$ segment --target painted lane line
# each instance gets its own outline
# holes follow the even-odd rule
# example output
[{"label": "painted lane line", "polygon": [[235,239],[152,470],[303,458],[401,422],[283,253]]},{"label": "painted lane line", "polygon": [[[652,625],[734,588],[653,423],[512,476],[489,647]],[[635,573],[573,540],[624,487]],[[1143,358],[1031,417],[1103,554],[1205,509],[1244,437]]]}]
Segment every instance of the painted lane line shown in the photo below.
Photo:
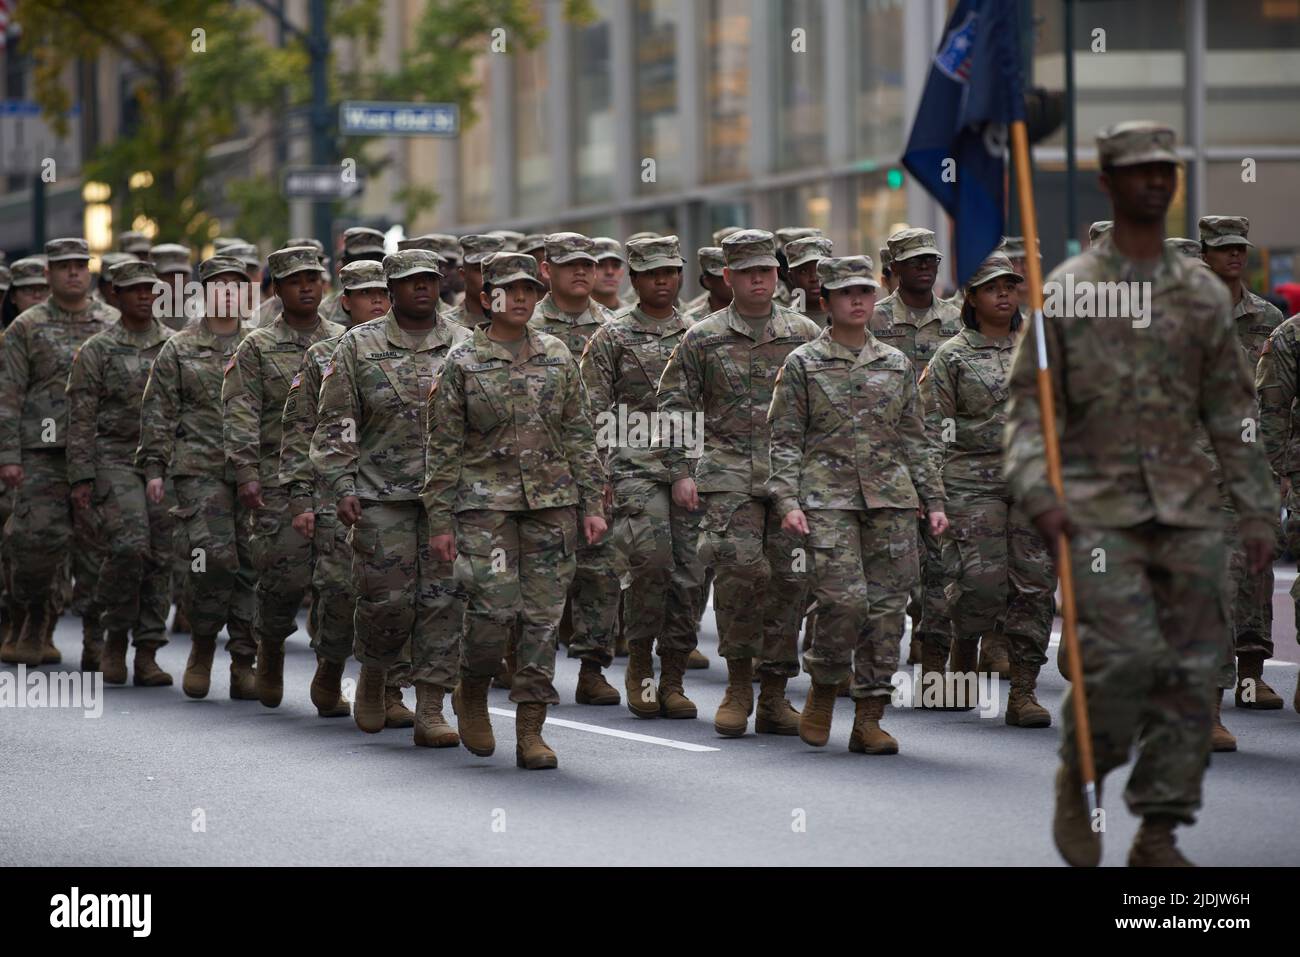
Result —
[{"label": "painted lane line", "polygon": [[[608,728],[548,716],[545,725],[564,727],[629,740],[693,752],[712,752],[721,750],[717,748],[637,733]],[[500,708],[490,707],[488,712],[504,717],[515,718],[515,712]]]}]

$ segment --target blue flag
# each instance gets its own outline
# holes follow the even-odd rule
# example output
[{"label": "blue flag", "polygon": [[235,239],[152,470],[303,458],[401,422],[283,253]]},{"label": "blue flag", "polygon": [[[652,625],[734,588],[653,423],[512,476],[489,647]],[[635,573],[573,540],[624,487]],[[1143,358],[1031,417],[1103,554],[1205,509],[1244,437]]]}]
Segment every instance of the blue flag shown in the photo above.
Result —
[{"label": "blue flag", "polygon": [[957,279],[962,286],[1000,242],[1004,227],[1004,158],[1010,122],[1024,118],[1017,0],[961,0],[950,18],[932,65],[901,163],[955,220]]}]

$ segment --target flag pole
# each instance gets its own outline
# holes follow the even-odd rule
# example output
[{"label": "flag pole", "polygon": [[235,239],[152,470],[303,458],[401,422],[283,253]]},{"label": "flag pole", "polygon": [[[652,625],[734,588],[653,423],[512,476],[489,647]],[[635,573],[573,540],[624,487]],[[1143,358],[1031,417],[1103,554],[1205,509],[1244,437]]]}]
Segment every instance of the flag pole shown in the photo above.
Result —
[{"label": "flag pole", "polygon": [[[1036,213],[1030,173],[1028,137],[1025,122],[1017,119],[1010,126],[1021,222],[1026,252],[1026,271],[1033,317],[1033,328],[1037,349],[1037,385],[1049,481],[1058,498],[1064,503],[1063,479],[1054,405],[1054,395],[1049,371],[1043,324],[1044,290],[1038,248]],[[1077,621],[1073,577],[1066,534],[1062,533],[1056,544],[1056,561],[1062,595],[1062,640],[1065,645],[1072,681],[1071,701],[1074,717],[1081,778],[1091,818],[1095,818],[1097,807],[1096,772],[1087,710],[1084,677],[1076,627]]]}]

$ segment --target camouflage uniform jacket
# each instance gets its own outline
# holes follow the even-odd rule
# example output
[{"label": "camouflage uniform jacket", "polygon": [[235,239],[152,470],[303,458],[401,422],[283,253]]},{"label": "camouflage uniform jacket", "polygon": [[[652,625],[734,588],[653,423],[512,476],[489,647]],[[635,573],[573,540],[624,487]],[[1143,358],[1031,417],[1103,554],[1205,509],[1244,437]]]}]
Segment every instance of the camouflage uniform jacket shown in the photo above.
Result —
[{"label": "camouflage uniform jacket", "polygon": [[1253,370],[1257,366],[1263,351],[1264,345],[1272,333],[1284,320],[1280,310],[1259,296],[1243,287],[1243,296],[1233,309],[1232,315],[1239,340],[1247,355],[1248,366]]},{"label": "camouflage uniform jacket", "polygon": [[423,496],[429,515],[430,535],[452,532],[452,511],[483,510],[517,511],[578,505],[585,516],[602,516],[605,477],[586,410],[579,366],[564,342],[528,326],[528,342],[517,361],[507,347],[490,341],[482,327],[451,351],[430,395],[428,460],[429,468]]},{"label": "camouflage uniform jacket", "polygon": [[[1044,331],[1060,436],[1066,508],[1075,522],[1090,527],[1127,528],[1152,520],[1174,527],[1217,528],[1224,522],[1213,466],[1217,456],[1227,491],[1237,509],[1243,538],[1271,538],[1279,507],[1278,494],[1257,443],[1242,441],[1242,421],[1255,416],[1255,399],[1244,355],[1235,335],[1227,289],[1208,271],[1167,248],[1153,270],[1140,271],[1108,242],[1062,263],[1047,281],[1062,284],[1069,273],[1076,282],[1150,282],[1149,325],[1136,328],[1130,318],[1044,317]],[[1048,481],[1036,388],[1036,337],[1031,329],[1018,345],[1013,362],[1004,446],[1006,476],[1014,498],[1032,518],[1060,504]],[[1214,458],[1197,444],[1203,429],[1213,445]]]},{"label": "camouflage uniform jacket", "polygon": [[[62,309],[51,299],[30,308],[17,317],[6,330],[0,355],[0,465],[21,465],[22,449],[51,450],[64,448],[67,440],[67,407],[66,386],[77,349],[90,337],[104,330],[117,321],[119,314],[115,308],[93,300],[80,313],[70,313]],[[47,429],[47,421],[55,423],[51,436]]]},{"label": "camouflage uniform jacket", "polygon": [[223,371],[250,330],[239,327],[232,336],[222,338],[212,332],[206,317],[167,339],[154,362],[143,396],[140,443],[135,462],[149,479],[176,476],[207,476],[233,482],[233,472],[227,463],[223,443],[223,409],[221,399]]},{"label": "camouflage uniform jacket", "polygon": [[471,316],[463,304],[458,305],[444,306],[439,307],[439,317],[449,323],[455,324],[472,331],[476,324],[487,321],[486,317],[480,318]]},{"label": "camouflage uniform jacket", "polygon": [[93,480],[98,467],[134,468],[137,448],[140,442],[143,394],[154,362],[165,342],[176,333],[154,318],[147,329],[139,333],[129,332],[120,320],[114,325],[90,338],[78,351],[68,378],[67,391],[69,410],[67,458],[68,480],[70,484]]},{"label": "camouflage uniform jacket", "polygon": [[[700,492],[739,492],[763,499],[768,495],[770,433],[767,416],[776,377],[788,355],[804,343],[816,339],[822,331],[807,318],[775,304],[760,341],[753,340],[750,325],[737,313],[734,304],[691,326],[670,358],[659,383],[659,410],[670,421],[683,421],[702,412],[704,424],[704,451],[693,472]],[[663,452],[672,482],[691,476],[683,447],[668,447]]]},{"label": "camouflage uniform jacket", "polygon": [[942,509],[945,493],[926,444],[915,374],[905,355],[869,335],[859,354],[832,339],[829,330],[790,353],[778,375],[768,415],[771,432],[771,496],[782,515],[796,509],[864,510],[870,508],[915,508],[923,500],[927,508]]},{"label": "camouflage uniform jacket", "polygon": [[1255,383],[1260,405],[1260,435],[1274,473],[1279,476],[1290,477],[1300,473],[1300,431],[1297,427],[1300,410],[1297,400],[1300,387],[1300,312],[1280,324],[1266,341],[1257,367]]},{"label": "camouflage uniform jacket", "polygon": [[270,325],[283,314],[283,306],[279,297],[272,294],[261,301],[255,310],[253,316],[248,325],[253,328],[258,328]]},{"label": "camouflage uniform jacket", "polygon": [[316,342],[343,334],[344,329],[320,318],[311,330],[301,332],[291,327],[282,316],[269,325],[249,332],[226,367],[222,393],[224,411],[223,435],[226,457],[234,467],[236,484],[243,485],[254,480],[273,487],[279,485],[279,464],[282,436],[282,416],[289,387],[302,362],[306,349]]},{"label": "camouflage uniform jacket", "polygon": [[[589,340],[580,364],[598,442],[609,468],[611,481],[636,478],[662,483],[671,481],[661,448],[651,442],[649,423],[654,423],[658,409],[657,386],[669,357],[681,341],[688,326],[676,312],[666,320],[654,320],[634,306],[629,312],[617,316],[600,328]],[[621,409],[646,425],[644,446],[627,441],[617,444],[601,438],[608,424],[622,418]],[[631,432],[613,438],[630,440]],[[662,441],[673,440],[672,434],[662,434]]]},{"label": "camouflage uniform jacket", "polygon": [[896,293],[877,302],[869,325],[875,336],[883,342],[898,349],[911,359],[919,377],[940,345],[962,330],[961,302],[957,300],[945,300],[934,294],[930,308],[919,313],[907,306]]},{"label": "camouflage uniform jacket", "polygon": [[430,391],[451,350],[470,336],[462,327],[437,320],[421,341],[400,327],[392,311],[386,316],[364,323],[343,335],[321,380],[318,423],[311,444],[311,458],[323,485],[338,499],[352,494],[366,500],[419,501],[428,468],[426,444],[429,427],[427,419]]},{"label": "camouflage uniform jacket", "polygon": [[327,297],[322,303],[319,310],[327,322],[331,322],[345,329],[349,328],[351,324],[350,316],[343,306],[343,297],[341,292],[336,292]]},{"label": "camouflage uniform jacket", "polygon": [[539,302],[529,323],[530,327],[559,339],[565,343],[576,360],[581,356],[588,339],[612,317],[612,313],[593,299],[584,312],[575,315],[562,312],[555,304],[549,293]]},{"label": "camouflage uniform jacket", "polygon": [[319,514],[335,512],[335,499],[317,478],[310,454],[312,440],[318,421],[318,405],[323,374],[339,341],[339,336],[315,343],[305,351],[301,367],[291,382],[282,418],[283,433],[280,462],[280,485],[290,489],[290,514],[295,515],[310,511]]}]

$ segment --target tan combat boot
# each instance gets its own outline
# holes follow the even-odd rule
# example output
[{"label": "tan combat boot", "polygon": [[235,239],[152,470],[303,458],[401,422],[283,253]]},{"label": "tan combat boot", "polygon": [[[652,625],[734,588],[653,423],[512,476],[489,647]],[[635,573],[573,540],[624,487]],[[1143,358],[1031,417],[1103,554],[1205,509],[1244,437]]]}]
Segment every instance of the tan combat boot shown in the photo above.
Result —
[{"label": "tan combat boot", "polygon": [[435,748],[456,747],[460,742],[459,734],[447,723],[443,714],[444,689],[424,682],[417,682],[415,686],[417,701],[414,724],[414,742],[416,746]]},{"label": "tan combat boot", "polygon": [[384,704],[386,669],[382,667],[362,664],[358,680],[353,715],[357,727],[365,733],[379,733],[385,726],[386,713]]},{"label": "tan combat boot", "polygon": [[232,654],[230,668],[230,690],[229,695],[232,700],[254,700],[258,699],[254,669],[254,656]]},{"label": "tan combat boot", "polygon": [[580,672],[575,694],[575,703],[587,705],[618,705],[621,700],[618,691],[608,683],[604,676],[600,664],[594,661],[583,660],[580,667]]},{"label": "tan combat boot", "polygon": [[1038,666],[1014,662],[1011,666],[1011,683],[1007,703],[1005,720],[1007,725],[1028,728],[1045,728],[1051,726],[1051,714],[1037,701],[1035,693],[1037,677],[1039,670]]},{"label": "tan combat boot", "polygon": [[83,618],[83,642],[81,660],[81,670],[90,672],[99,671],[102,657],[104,641],[104,631],[97,616],[93,618]]},{"label": "tan combat boot", "polygon": [[635,716],[641,718],[657,717],[660,713],[659,697],[654,682],[653,664],[649,639],[629,641],[629,655],[625,673],[625,688],[628,709]]},{"label": "tan combat boot", "polygon": [[496,746],[488,710],[487,695],[490,678],[476,676],[462,675],[460,683],[452,697],[453,710],[458,719],[458,728],[462,744],[473,754],[484,757],[492,755]]},{"label": "tan combat boot", "polygon": [[668,719],[695,719],[697,715],[697,706],[685,695],[683,683],[687,660],[687,653],[678,651],[661,652],[661,674],[658,692],[661,714]]},{"label": "tan combat boot", "polygon": [[268,640],[258,640],[258,657],[255,671],[257,695],[262,705],[269,708],[279,707],[283,697],[283,670],[285,654],[283,644],[273,646]]},{"label": "tan combat boot", "polygon": [[805,743],[815,747],[821,747],[827,744],[832,724],[835,700],[837,696],[837,685],[819,684],[813,681],[804,708],[800,716],[798,731],[800,737]]},{"label": "tan combat boot", "polygon": [[689,653],[687,664],[688,670],[704,670],[709,668],[711,663],[709,658],[696,648]]},{"label": "tan combat boot", "polygon": [[765,674],[761,675],[760,690],[755,719],[755,733],[798,736],[800,715],[793,707],[785,696],[786,687],[788,679],[784,676]]},{"label": "tan combat boot", "polygon": [[723,699],[715,715],[715,730],[720,736],[737,737],[745,735],[748,725],[748,718],[754,709],[753,687],[753,665],[751,657],[727,659],[728,673],[728,683]]},{"label": "tan combat boot", "polygon": [[133,686],[154,687],[170,686],[174,683],[171,674],[162,669],[156,662],[156,654],[159,646],[152,645],[136,646],[134,659]]},{"label": "tan combat boot", "polygon": [[[923,709],[941,711],[971,710],[969,707],[958,708],[949,700],[946,665],[947,656],[943,649],[933,642],[925,642],[922,649],[922,685],[915,702]],[[937,690],[929,690],[933,683],[937,683]]]},{"label": "tan combat boot", "polygon": [[1212,752],[1235,752],[1237,748],[1237,741],[1234,735],[1223,725],[1221,717],[1222,700],[1223,690],[1216,690],[1213,707],[1213,723],[1211,735]]},{"label": "tan combat boot", "polygon": [[128,674],[126,660],[127,651],[129,643],[129,634],[125,631],[108,631],[101,661],[101,669],[106,684],[125,685]]},{"label": "tan combat boot", "polygon": [[[1102,851],[1101,834],[1093,829],[1080,777],[1075,769],[1060,765],[1056,774],[1053,831],[1054,841],[1059,852],[1068,864],[1075,867],[1096,867],[1100,863]],[[1101,801],[1101,785],[1097,783],[1097,800],[1099,808]]]},{"label": "tan combat boot", "polygon": [[3,637],[0,641],[0,662],[11,664],[18,663],[16,656],[18,639],[21,632],[26,615],[25,606],[15,603],[6,603],[4,607],[3,630]]},{"label": "tan combat boot", "polygon": [[52,610],[48,620],[43,638],[40,664],[58,664],[62,662],[62,654],[54,643],[53,638],[59,615]]},{"label": "tan combat boot", "polygon": [[45,635],[50,621],[53,616],[49,604],[45,602],[37,602],[27,606],[27,611],[21,631],[17,637],[13,654],[13,663],[24,664],[31,668],[41,664],[44,653]]},{"label": "tan combat boot", "polygon": [[318,656],[317,667],[309,688],[310,700],[317,710],[319,716],[327,718],[350,716],[352,707],[342,694],[341,684],[346,662],[332,662]]},{"label": "tan combat boot", "polygon": [[1001,680],[1011,678],[1011,663],[1009,657],[1009,645],[1007,637],[1000,627],[984,636],[980,642],[977,670],[982,673],[996,673]]},{"label": "tan combat boot", "polygon": [[386,685],[384,690],[385,728],[398,729],[413,727],[416,721],[416,714],[405,705],[402,688],[391,685]]},{"label": "tan combat boot", "polygon": [[544,769],[554,769],[558,767],[558,760],[554,752],[540,736],[545,720],[547,706],[543,703],[530,702],[518,704],[516,710],[516,734],[517,738],[516,755],[517,767],[531,770]]},{"label": "tan combat boot", "polygon": [[849,750],[856,753],[877,754],[897,754],[899,749],[897,740],[882,728],[879,723],[889,698],[884,696],[873,696],[855,700],[855,719],[849,742]]},{"label": "tan combat boot", "polygon": [[1239,708],[1262,710],[1280,710],[1284,704],[1283,699],[1263,679],[1264,656],[1263,652],[1249,652],[1238,655],[1238,681],[1235,694],[1235,705]]},{"label": "tan combat boot", "polygon": [[1192,867],[1191,862],[1177,849],[1174,834],[1178,821],[1170,815],[1149,815],[1144,817],[1128,856],[1128,867]]},{"label": "tan combat boot", "polygon": [[[194,634],[191,641],[191,649],[183,675],[182,690],[187,697],[201,699],[208,695],[210,688],[211,670],[215,653],[217,640],[215,636],[205,637]],[[137,651],[137,666],[140,658]]]}]

